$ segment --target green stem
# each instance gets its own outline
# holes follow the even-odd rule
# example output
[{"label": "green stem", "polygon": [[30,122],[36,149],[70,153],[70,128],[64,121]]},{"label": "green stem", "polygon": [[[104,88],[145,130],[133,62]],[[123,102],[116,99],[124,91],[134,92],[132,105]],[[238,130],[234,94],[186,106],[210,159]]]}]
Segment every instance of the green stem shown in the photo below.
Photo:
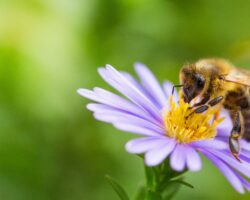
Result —
[{"label": "green stem", "polygon": [[158,191],[158,181],[157,172],[155,168],[152,168],[145,166],[146,183],[146,195],[145,200],[161,200],[161,194],[158,194],[157,189]]},{"label": "green stem", "polygon": [[180,187],[182,183],[188,184],[182,180],[184,179],[180,176],[186,171],[180,173],[173,170],[171,168],[169,165],[169,161],[168,160],[156,167],[149,167],[145,166],[146,184],[145,196],[145,200],[163,200],[170,199],[176,194]]}]

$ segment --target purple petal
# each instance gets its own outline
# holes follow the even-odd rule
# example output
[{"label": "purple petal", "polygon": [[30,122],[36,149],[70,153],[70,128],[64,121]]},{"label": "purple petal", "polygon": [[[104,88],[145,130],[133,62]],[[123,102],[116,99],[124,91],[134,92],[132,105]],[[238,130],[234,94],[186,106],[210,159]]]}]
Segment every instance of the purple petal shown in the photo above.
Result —
[{"label": "purple petal", "polygon": [[243,139],[241,139],[240,142],[241,148],[245,150],[249,151],[250,154],[250,142],[247,141]]},{"label": "purple petal", "polygon": [[167,157],[172,151],[174,148],[176,144],[176,142],[174,140],[170,139],[168,140],[166,140],[166,144],[159,146],[149,151],[145,154],[145,161],[146,165],[151,166],[155,166],[159,164],[164,161]]},{"label": "purple petal", "polygon": [[129,98],[129,99],[143,109],[150,115],[160,122],[162,122],[161,112],[155,106],[145,95],[141,92],[127,79],[120,73],[111,66],[107,65],[106,69],[104,68],[100,68],[98,69],[99,73],[105,81],[117,90],[122,94]]},{"label": "purple petal", "polygon": [[148,95],[144,88],[143,87],[130,73],[125,72],[121,71],[123,72],[119,72],[129,81],[139,90],[146,96]]},{"label": "purple petal", "polygon": [[[141,121],[138,119],[131,121],[127,118],[118,117],[120,118],[118,120],[114,115],[110,115],[94,113],[94,115],[95,119],[106,122],[107,123],[111,123],[116,127],[127,126],[131,126],[135,128],[136,128],[134,132],[132,133],[137,133],[139,132],[135,132],[139,129],[141,129],[146,130],[142,133],[140,134],[144,135],[148,135],[149,136],[156,135],[161,136],[159,135],[164,135],[164,131],[161,129],[157,127],[151,127],[148,123]],[[124,130],[124,128],[121,129]],[[131,132],[133,131],[128,131]]]},{"label": "purple petal", "polygon": [[[172,94],[173,84],[167,81],[166,80],[163,84],[163,88],[168,99],[170,96],[172,96]],[[177,102],[179,101],[179,97],[178,92],[176,89],[174,89],[173,98],[174,101]]]},{"label": "purple petal", "polygon": [[238,180],[239,178],[241,182],[245,188],[249,191],[250,191],[250,183],[245,179],[238,174],[239,173],[234,172],[234,173],[238,178]]},{"label": "purple petal", "polygon": [[[149,131],[155,133],[152,135],[164,135],[164,130],[158,127],[150,126],[150,124],[138,118],[136,118],[131,121],[132,117],[126,118],[121,116],[117,116],[117,117],[114,115],[94,113],[94,117],[98,120],[103,121],[109,123],[111,123],[117,127],[123,125],[127,124],[126,125],[138,128],[135,130],[143,128],[143,129],[148,131],[143,133],[143,135],[147,135],[146,133]],[[151,136],[152,134],[148,135]]]},{"label": "purple petal", "polygon": [[241,160],[245,162],[250,163],[250,157],[249,152],[244,151],[246,150],[241,150],[239,157],[240,159]]},{"label": "purple petal", "polygon": [[215,137],[214,139],[204,140],[196,141],[191,143],[190,145],[196,148],[201,148],[205,149],[209,148],[214,149],[228,149],[228,143],[217,139]]},{"label": "purple petal", "polygon": [[220,136],[224,136],[228,137],[229,136],[233,126],[230,114],[229,113],[229,112],[224,109],[223,108],[220,114],[220,117],[225,117],[225,118],[217,127],[217,134],[220,138]]},{"label": "purple petal", "polygon": [[147,138],[142,138],[136,139],[129,141],[126,145],[126,149],[129,153],[138,154],[144,153],[157,147],[165,145],[168,145],[168,140],[162,137],[145,137]]},{"label": "purple petal", "polygon": [[216,156],[208,152],[204,151],[202,151],[203,154],[217,166],[231,184],[239,193],[244,193],[244,189],[240,179],[236,176],[233,169],[227,165]]},{"label": "purple petal", "polygon": [[113,108],[106,105],[90,103],[90,104],[87,105],[87,108],[92,111],[94,111],[94,116],[99,120],[104,121],[110,123],[126,123],[137,126],[143,127],[154,131],[158,133],[163,135],[165,132],[164,128],[156,125],[147,120],[143,119],[139,117]]},{"label": "purple petal", "polygon": [[201,169],[202,165],[202,163],[200,157],[196,151],[192,148],[187,146],[188,147],[185,147],[186,158],[187,166],[190,171],[199,171]]},{"label": "purple petal", "polygon": [[125,77],[140,91],[156,106],[157,106],[157,108],[161,110],[162,108],[161,104],[160,106],[159,104],[156,100],[155,102],[155,99],[152,95],[154,94],[149,93],[135,78],[130,74],[126,72],[121,72],[123,75]]},{"label": "purple petal", "polygon": [[85,89],[79,89],[78,92],[81,95],[92,100],[109,106],[115,108],[129,113],[135,115],[152,122],[159,126],[163,125],[158,121],[156,120],[145,112],[145,111],[134,104],[123,98],[117,95],[103,89],[99,88],[94,88],[94,91],[89,90]]},{"label": "purple petal", "polygon": [[[146,112],[142,109],[138,107],[138,106],[123,98],[115,94],[101,88],[96,87],[95,89],[94,87],[94,91],[98,96],[100,98],[105,99],[106,104],[109,105],[113,106],[119,109],[123,109],[122,110],[137,114],[138,115],[146,117],[145,116]],[[151,120],[155,118],[149,118]],[[149,116],[148,114],[147,116]]]},{"label": "purple petal", "polygon": [[129,124],[130,123],[113,123],[114,127],[120,130],[129,132],[142,135],[149,136],[160,136],[160,134],[152,130],[145,128]]},{"label": "purple petal", "polygon": [[159,106],[160,104],[162,108],[167,105],[167,99],[164,93],[162,88],[157,80],[151,71],[144,65],[140,63],[135,63],[135,70],[137,73],[141,81],[141,82],[147,92],[153,95],[151,96],[154,97],[155,101],[158,102]]},{"label": "purple petal", "polygon": [[84,89],[81,88],[77,90],[78,94],[80,94],[82,96],[91,100],[100,102],[100,101],[97,96],[92,90]]},{"label": "purple petal", "polygon": [[242,163],[241,163],[238,161],[229,153],[216,150],[209,150],[209,152],[218,157],[223,161],[229,165],[236,169],[243,174],[249,178],[250,178],[250,167],[248,163],[242,160]]},{"label": "purple petal", "polygon": [[94,91],[89,90],[85,89],[78,89],[78,93],[82,96],[97,102],[105,104],[119,109],[125,110],[129,112],[133,112],[134,111],[138,113],[138,114],[145,115],[145,111],[144,113],[143,110],[139,109],[138,106],[137,106],[123,98],[117,95],[103,89],[99,88],[94,88]]},{"label": "purple petal", "polygon": [[248,149],[242,148],[242,145],[241,147],[240,156],[242,154],[247,157],[250,158],[250,151]]},{"label": "purple petal", "polygon": [[171,166],[174,170],[179,171],[183,171],[185,167],[186,160],[186,156],[185,151],[186,150],[185,146],[184,146],[180,144],[178,145],[176,145],[176,146],[172,154],[171,153],[170,164]]}]

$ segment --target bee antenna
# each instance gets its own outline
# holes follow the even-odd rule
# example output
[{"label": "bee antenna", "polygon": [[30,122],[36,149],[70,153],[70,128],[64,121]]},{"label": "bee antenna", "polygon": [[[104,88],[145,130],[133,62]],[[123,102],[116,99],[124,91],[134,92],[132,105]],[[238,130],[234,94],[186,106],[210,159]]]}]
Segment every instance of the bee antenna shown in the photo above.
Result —
[{"label": "bee antenna", "polygon": [[182,85],[173,85],[172,92],[172,96],[174,94],[175,88],[183,87],[185,85],[180,84]]}]

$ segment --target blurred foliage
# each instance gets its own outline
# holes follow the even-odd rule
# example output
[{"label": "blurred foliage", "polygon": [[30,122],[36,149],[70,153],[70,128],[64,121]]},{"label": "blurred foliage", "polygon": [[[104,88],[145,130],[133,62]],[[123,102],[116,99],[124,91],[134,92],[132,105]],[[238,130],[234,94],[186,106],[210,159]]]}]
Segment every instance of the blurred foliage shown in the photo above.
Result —
[{"label": "blurred foliage", "polygon": [[[0,159],[0,199],[9,200],[49,199],[72,200],[90,200],[117,199],[103,175],[110,174],[122,183],[132,195],[141,184],[144,176],[142,161],[136,156],[127,154],[123,147],[125,142],[135,136],[115,130],[112,126],[94,120],[91,114],[84,107],[88,101],[76,95],[76,89],[80,87],[90,88],[98,85],[105,88],[109,88],[99,77],[96,71],[97,66],[109,63],[121,70],[126,70],[133,73],[133,62],[138,61],[146,62],[161,81],[168,79],[178,83],[178,71],[182,64],[203,57],[224,57],[239,66],[250,67],[250,2],[241,0],[237,1],[229,0],[188,0],[73,0],[69,1],[57,0],[0,0]],[[187,175],[187,180],[195,186],[195,191],[184,187],[174,199],[229,199],[250,199],[250,194],[243,196],[236,193],[225,179],[212,164],[204,160],[204,166],[201,172]]]}]

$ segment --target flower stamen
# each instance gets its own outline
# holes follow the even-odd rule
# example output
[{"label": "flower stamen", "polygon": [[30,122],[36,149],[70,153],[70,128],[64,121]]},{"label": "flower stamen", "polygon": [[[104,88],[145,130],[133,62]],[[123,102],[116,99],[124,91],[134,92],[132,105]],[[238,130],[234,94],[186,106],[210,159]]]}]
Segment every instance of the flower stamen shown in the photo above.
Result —
[{"label": "flower stamen", "polygon": [[184,102],[182,97],[182,93],[180,91],[180,97],[179,104],[173,101],[172,95],[169,99],[169,106],[170,106],[169,110],[164,110],[163,115],[164,122],[166,130],[166,135],[169,137],[174,138],[180,143],[189,143],[194,141],[214,138],[216,135],[216,128],[218,124],[222,122],[225,118],[218,118],[218,110],[212,107],[209,108],[206,112],[202,113],[194,113],[192,108],[190,110],[191,104]]}]

